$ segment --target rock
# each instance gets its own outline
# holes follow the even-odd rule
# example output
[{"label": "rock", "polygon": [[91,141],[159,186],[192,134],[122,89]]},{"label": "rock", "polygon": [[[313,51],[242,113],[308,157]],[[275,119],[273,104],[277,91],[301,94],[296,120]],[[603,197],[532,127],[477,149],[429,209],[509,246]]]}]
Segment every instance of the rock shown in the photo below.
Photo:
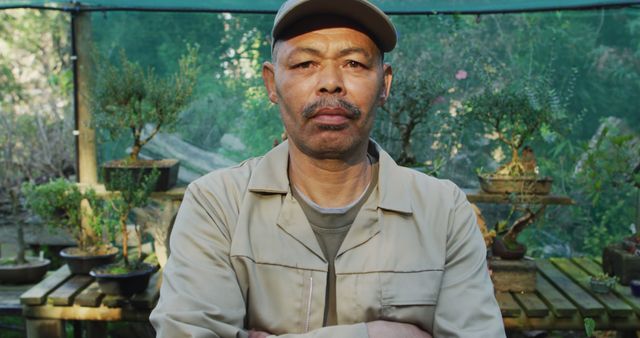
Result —
[{"label": "rock", "polygon": [[[174,158],[180,160],[179,181],[184,182],[190,182],[211,171],[217,169],[232,166],[235,162],[217,153],[207,151],[184,141],[175,135],[163,133],[158,133],[149,143],[144,146],[140,154],[141,158]],[[147,126],[146,133],[150,131]]]},{"label": "rock", "polygon": [[610,116],[603,121],[589,142],[589,150],[582,155],[575,168],[574,173],[578,173],[582,171],[586,161],[591,151],[595,149],[601,141],[606,129],[607,133],[607,136],[612,136],[631,135],[631,139],[626,145],[627,156],[629,159],[629,167],[628,174],[637,173],[640,169],[640,157],[636,155],[640,153],[640,135],[625,123],[625,121],[619,118]]},{"label": "rock", "polygon": [[241,152],[246,150],[246,146],[244,144],[237,136],[230,134],[226,133],[228,134],[224,134],[220,141],[223,149],[235,152]]}]

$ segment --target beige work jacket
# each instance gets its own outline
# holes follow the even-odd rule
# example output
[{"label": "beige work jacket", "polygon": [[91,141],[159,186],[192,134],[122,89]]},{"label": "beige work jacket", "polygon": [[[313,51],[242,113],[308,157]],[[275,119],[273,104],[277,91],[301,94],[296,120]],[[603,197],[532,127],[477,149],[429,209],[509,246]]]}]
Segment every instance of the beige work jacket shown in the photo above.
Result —
[{"label": "beige work jacket", "polygon": [[235,167],[212,172],[189,185],[172,231],[170,243],[171,254],[164,269],[160,300],[150,317],[159,337],[243,337],[250,328],[288,337],[367,338],[366,322],[381,319],[414,324],[438,337],[505,337],[504,328],[486,265],[484,242],[477,226],[475,216],[463,192],[449,181],[436,179],[413,170],[397,166],[390,156],[372,143],[372,150],[379,153],[379,183],[358,214],[335,259],[338,326],[322,328],[328,266],[314,234],[301,208],[291,194],[287,173],[288,145],[286,141],[262,157],[249,160]]}]

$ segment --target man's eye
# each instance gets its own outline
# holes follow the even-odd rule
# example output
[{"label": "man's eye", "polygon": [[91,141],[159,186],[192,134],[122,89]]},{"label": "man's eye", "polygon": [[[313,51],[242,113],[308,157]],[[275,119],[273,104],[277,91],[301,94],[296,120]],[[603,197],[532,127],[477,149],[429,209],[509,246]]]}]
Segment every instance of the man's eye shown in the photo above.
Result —
[{"label": "man's eye", "polygon": [[364,67],[362,66],[364,65],[359,62],[351,60],[350,59],[347,63],[347,66],[351,68],[359,68]]},{"label": "man's eye", "polygon": [[304,69],[310,68],[312,64],[312,61],[307,61],[299,63],[298,63],[293,66],[293,68]]}]

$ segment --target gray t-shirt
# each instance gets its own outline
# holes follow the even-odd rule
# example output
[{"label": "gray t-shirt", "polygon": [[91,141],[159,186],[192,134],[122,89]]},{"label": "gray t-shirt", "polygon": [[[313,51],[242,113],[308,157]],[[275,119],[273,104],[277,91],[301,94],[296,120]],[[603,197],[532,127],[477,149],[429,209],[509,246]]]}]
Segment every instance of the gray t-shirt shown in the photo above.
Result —
[{"label": "gray t-shirt", "polygon": [[316,204],[309,198],[301,193],[294,187],[292,187],[292,195],[297,200],[306,216],[318,241],[329,266],[329,271],[327,275],[327,285],[324,314],[324,326],[337,325],[336,280],[334,262],[338,251],[361,207],[377,186],[378,176],[378,167],[377,159],[369,157],[372,163],[372,179],[364,193],[355,201],[351,204],[340,208],[323,208]]}]

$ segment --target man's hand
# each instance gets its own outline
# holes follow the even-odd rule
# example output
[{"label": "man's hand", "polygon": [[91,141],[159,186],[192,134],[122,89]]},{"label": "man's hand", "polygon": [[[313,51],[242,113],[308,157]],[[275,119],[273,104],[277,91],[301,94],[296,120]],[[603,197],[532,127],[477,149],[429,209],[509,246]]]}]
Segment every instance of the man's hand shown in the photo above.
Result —
[{"label": "man's hand", "polygon": [[261,331],[257,331],[251,330],[247,333],[249,333],[249,338],[265,338],[269,336],[269,333]]},{"label": "man's hand", "polygon": [[385,338],[389,337],[406,338],[433,338],[430,334],[420,329],[416,326],[411,324],[378,320],[376,321],[366,323],[369,338]]}]

